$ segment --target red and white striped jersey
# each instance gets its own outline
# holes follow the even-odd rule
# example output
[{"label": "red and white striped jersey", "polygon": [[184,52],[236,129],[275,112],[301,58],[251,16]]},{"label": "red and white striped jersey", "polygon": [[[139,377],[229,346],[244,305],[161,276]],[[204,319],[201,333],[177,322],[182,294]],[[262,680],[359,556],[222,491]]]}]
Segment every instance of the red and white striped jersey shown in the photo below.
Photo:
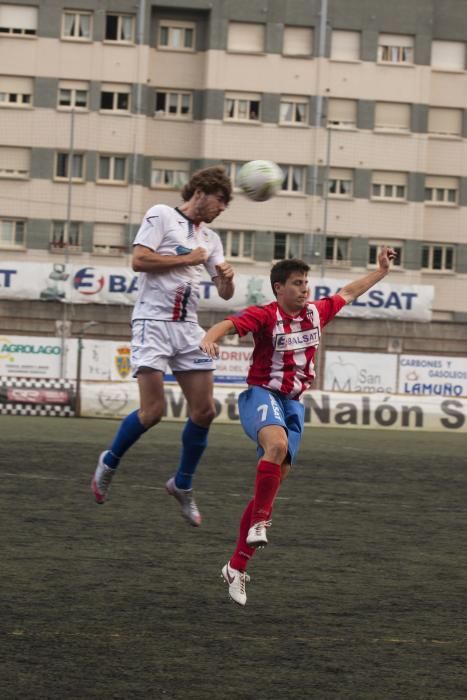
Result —
[{"label": "red and white striped jersey", "polygon": [[314,359],[320,340],[322,328],[329,323],[346,303],[339,294],[318,301],[310,302],[295,316],[291,316],[284,312],[276,301],[262,306],[251,306],[238,314],[227,317],[235,326],[239,335],[243,336],[251,332],[254,338],[254,348],[250,362],[247,384],[261,387],[280,392],[288,398],[297,399],[311,384],[315,377]]},{"label": "red and white striped jersey", "polygon": [[[197,322],[197,312],[200,296],[200,283],[203,265],[191,266],[187,265],[153,273],[140,272],[138,278],[138,296],[133,311],[132,320],[143,320],[180,321]],[[142,245],[161,255],[183,255],[200,246],[208,250],[208,257],[204,265],[211,277],[217,276],[216,265],[224,262],[222,243],[218,234],[203,224],[197,226],[181,212],[177,209],[160,204],[148,210],[134,240],[133,245]]]}]

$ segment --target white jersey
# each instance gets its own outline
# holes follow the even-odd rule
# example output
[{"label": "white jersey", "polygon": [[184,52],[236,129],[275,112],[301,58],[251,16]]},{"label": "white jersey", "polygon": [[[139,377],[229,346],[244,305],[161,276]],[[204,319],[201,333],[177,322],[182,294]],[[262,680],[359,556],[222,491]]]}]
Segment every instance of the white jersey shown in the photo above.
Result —
[{"label": "white jersey", "polygon": [[[138,294],[132,316],[132,321],[148,319],[166,321],[182,321],[197,322],[197,311],[200,295],[200,283],[203,264],[192,266],[188,265],[177,267],[155,273],[140,272],[138,279]],[[211,277],[217,276],[216,265],[224,262],[222,243],[218,235],[203,224],[197,226],[177,209],[159,203],[148,210],[134,240],[133,245],[142,245],[161,255],[183,255],[198,247],[203,247],[209,252],[204,266]]]}]

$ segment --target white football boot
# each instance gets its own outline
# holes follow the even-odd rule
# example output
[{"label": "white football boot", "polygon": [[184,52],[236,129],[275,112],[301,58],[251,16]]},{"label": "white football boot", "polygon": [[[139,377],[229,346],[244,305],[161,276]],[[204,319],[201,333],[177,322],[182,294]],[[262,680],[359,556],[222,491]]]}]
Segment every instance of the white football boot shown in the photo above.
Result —
[{"label": "white football boot", "polygon": [[178,488],[175,484],[175,478],[173,477],[166,482],[166,490],[168,494],[174,496],[179,503],[181,507],[182,516],[194,527],[198,527],[201,525],[202,517],[195,502],[192,489],[184,490]]},{"label": "white football boot", "polygon": [[232,601],[242,606],[245,606],[247,600],[246,591],[246,582],[250,582],[250,577],[247,573],[235,569],[230,566],[230,562],[227,562],[222,569],[222,576],[229,587],[229,595]]}]

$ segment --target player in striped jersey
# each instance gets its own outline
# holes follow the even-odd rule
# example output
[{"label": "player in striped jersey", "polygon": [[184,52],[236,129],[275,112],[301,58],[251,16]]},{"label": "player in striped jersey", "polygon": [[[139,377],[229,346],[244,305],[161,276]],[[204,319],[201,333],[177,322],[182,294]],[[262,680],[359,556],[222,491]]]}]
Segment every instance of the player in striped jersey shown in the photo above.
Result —
[{"label": "player in striped jersey", "polygon": [[97,503],[104,502],[120,459],[145,431],[160,421],[164,410],[164,373],[169,365],[188,402],[189,417],[182,434],[182,450],[177,473],[166,482],[166,490],[180,503],[182,515],[193,526],[201,525],[201,517],[193,496],[192,477],[207,445],[208,429],[215,415],[213,396],[213,379],[214,361],[199,349],[199,344],[204,332],[198,323],[197,316],[202,268],[206,269],[222,298],[228,301],[234,294],[233,269],[224,259],[221,239],[207,225],[225,210],[231,198],[231,182],[223,167],[216,166],[195,172],[182,191],[183,204],[176,209],[159,203],[147,212],[134,240],[132,265],[139,274],[137,299],[132,316],[132,340],[131,357],[133,374],[138,380],[140,396],[140,409],[129,414],[123,421],[110,447],[100,455],[91,485]]},{"label": "player in striped jersey", "polygon": [[241,337],[251,331],[254,339],[254,347],[247,379],[248,389],[239,395],[240,420],[247,435],[256,442],[258,459],[254,495],[242,515],[236,549],[232,557],[222,569],[222,574],[229,587],[229,595],[237,604],[246,605],[247,564],[257,548],[264,547],[268,543],[266,529],[270,526],[273,504],[282,480],[286,477],[296,457],[303,431],[304,408],[299,399],[315,378],[314,360],[323,329],[346,304],[350,303],[385,277],[395,256],[394,249],[384,247],[379,254],[378,269],[342,288],[338,294],[313,302],[309,301],[308,273],[310,268],[304,261],[294,259],[279,261],[271,270],[271,285],[277,301],[261,306],[252,306],[213,326],[207,333],[200,346],[211,358],[217,357],[219,350],[218,341],[227,334],[237,332]]}]

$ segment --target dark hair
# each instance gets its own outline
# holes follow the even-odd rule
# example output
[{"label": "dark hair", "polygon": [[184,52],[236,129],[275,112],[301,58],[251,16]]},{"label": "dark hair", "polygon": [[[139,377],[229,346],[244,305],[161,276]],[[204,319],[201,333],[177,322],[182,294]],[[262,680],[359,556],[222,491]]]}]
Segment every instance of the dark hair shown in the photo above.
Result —
[{"label": "dark hair", "polygon": [[182,197],[184,201],[188,201],[192,198],[197,188],[207,194],[214,194],[220,191],[223,195],[227,205],[232,197],[232,186],[231,181],[224,167],[222,166],[212,166],[197,171],[192,175],[188,183],[186,183],[182,190]]},{"label": "dark hair", "polygon": [[288,279],[293,272],[307,273],[310,269],[310,266],[303,260],[291,258],[293,259],[285,259],[278,262],[272,267],[270,274],[270,279],[272,290],[275,296],[277,296],[274,286],[277,283],[285,284]]}]

